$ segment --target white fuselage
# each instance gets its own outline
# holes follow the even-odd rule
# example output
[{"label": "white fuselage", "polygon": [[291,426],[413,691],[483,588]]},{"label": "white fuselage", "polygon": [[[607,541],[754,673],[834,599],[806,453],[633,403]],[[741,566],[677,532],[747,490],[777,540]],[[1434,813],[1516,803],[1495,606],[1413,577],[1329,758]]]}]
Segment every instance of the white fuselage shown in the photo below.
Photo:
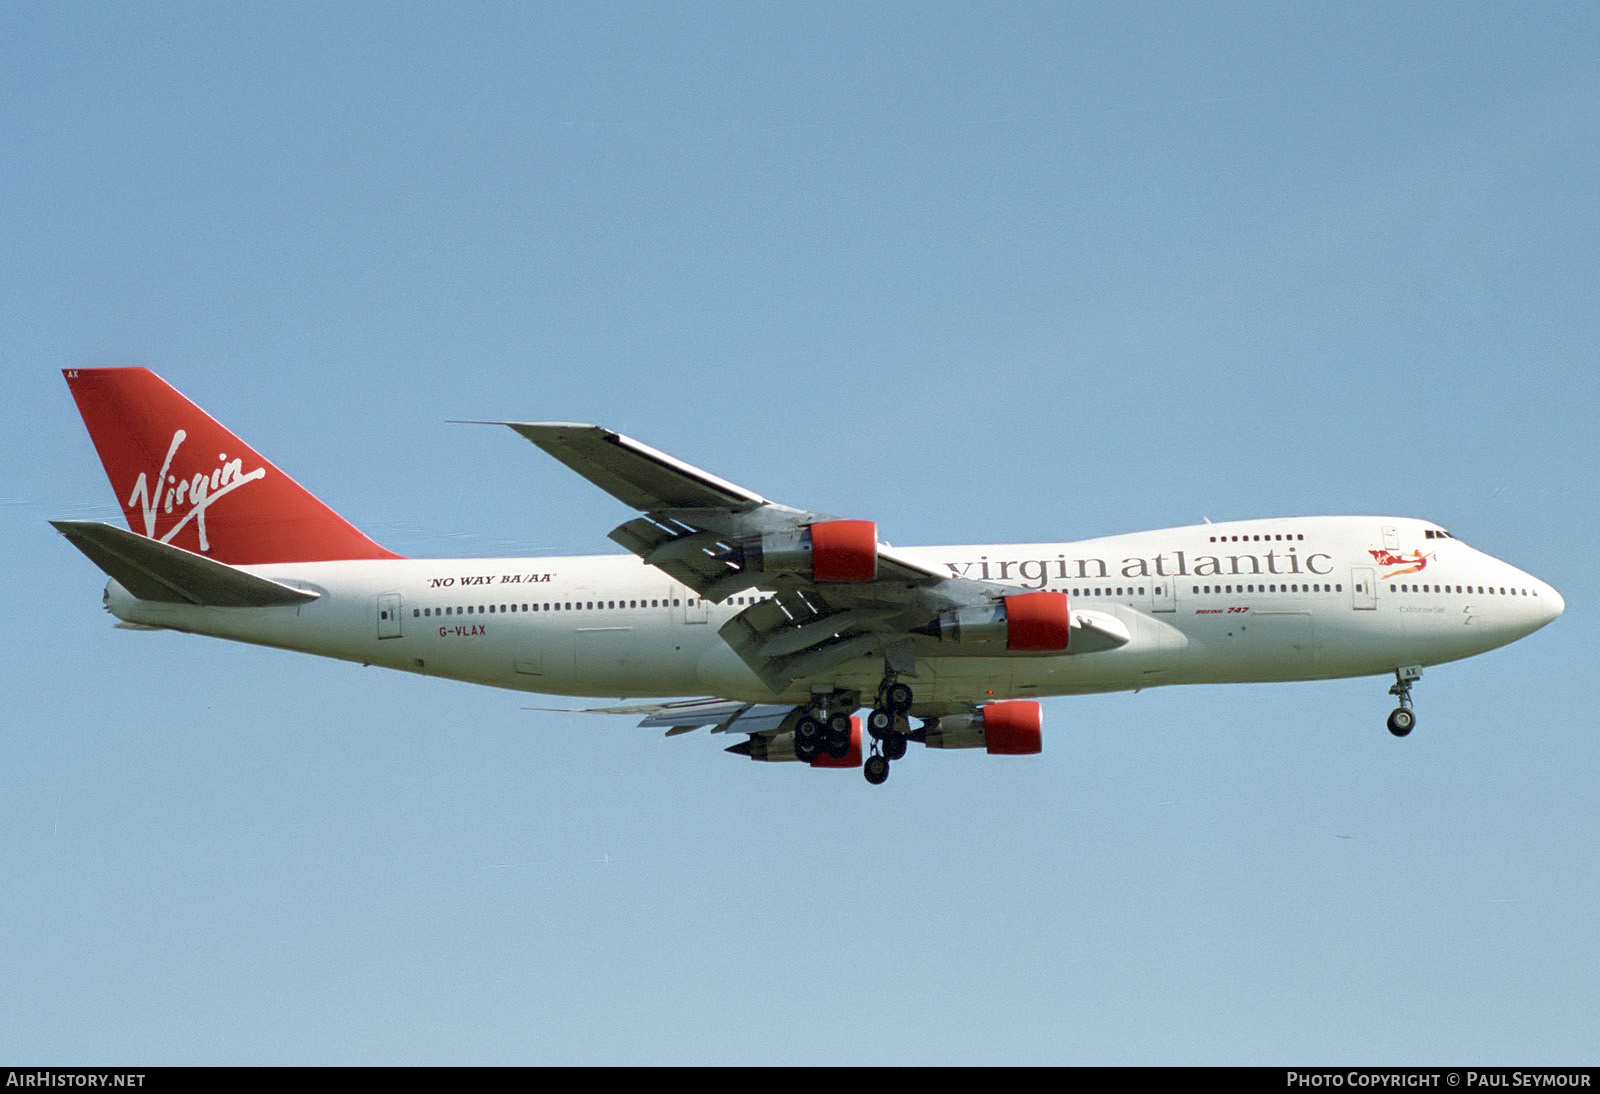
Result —
[{"label": "white fuselage", "polygon": [[[957,576],[1066,592],[1072,605],[1118,618],[1132,635],[1124,647],[1095,653],[973,655],[918,638],[915,681],[918,700],[966,702],[1133,689],[1174,684],[1300,680],[1368,675],[1460,659],[1512,642],[1556,618],[1563,600],[1548,584],[1452,538],[1425,520],[1374,517],[1312,517],[1241,521],[1121,535],[1070,543],[913,548],[903,552]],[[714,695],[754,702],[802,702],[818,688],[872,691],[885,672],[881,655],[861,657],[774,695],[721,638],[717,629],[762,594],[753,589],[714,605],[631,555],[552,558],[352,561],[246,566],[249,572],[319,594],[302,606],[212,609],[138,600],[112,581],[107,606],[125,622],[181,630],[517,690],[617,698]]]}]

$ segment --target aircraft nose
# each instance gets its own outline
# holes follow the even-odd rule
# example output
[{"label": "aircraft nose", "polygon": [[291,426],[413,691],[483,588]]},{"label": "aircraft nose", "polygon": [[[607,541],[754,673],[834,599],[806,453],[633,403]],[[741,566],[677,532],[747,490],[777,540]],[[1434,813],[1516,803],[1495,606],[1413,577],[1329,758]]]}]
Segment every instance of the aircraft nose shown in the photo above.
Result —
[{"label": "aircraft nose", "polygon": [[1542,588],[1540,603],[1547,615],[1546,622],[1552,621],[1563,613],[1565,606],[1564,599],[1553,587],[1541,582]]}]

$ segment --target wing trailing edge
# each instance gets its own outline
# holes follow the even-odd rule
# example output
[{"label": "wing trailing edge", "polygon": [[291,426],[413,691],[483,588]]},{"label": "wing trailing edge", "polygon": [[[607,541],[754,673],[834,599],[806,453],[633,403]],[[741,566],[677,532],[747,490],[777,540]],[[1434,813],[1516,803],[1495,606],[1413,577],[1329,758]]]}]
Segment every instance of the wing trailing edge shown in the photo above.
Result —
[{"label": "wing trailing edge", "polygon": [[525,709],[566,713],[617,715],[644,715],[639,728],[665,728],[667,736],[675,736],[709,724],[715,733],[740,732],[759,734],[776,732],[785,720],[795,714],[797,707],[790,705],[753,704],[741,701],[709,697],[689,700],[580,709],[534,707]]}]

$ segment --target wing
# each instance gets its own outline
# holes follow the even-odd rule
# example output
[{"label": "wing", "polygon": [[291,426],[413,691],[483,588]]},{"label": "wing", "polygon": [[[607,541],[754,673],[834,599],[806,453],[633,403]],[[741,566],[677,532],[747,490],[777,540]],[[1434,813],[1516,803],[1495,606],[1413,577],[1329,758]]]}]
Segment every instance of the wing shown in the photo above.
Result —
[{"label": "wing", "polygon": [[767,594],[726,623],[719,633],[773,690],[866,654],[883,653],[892,672],[912,673],[917,652],[933,644],[967,645],[971,652],[1061,652],[1081,633],[1076,650],[1126,643],[1128,633],[1115,619],[1068,614],[1065,595],[951,576],[878,542],[875,524],[784,506],[615,432],[584,423],[503,423],[642,515],[612,530],[610,538],[712,602],[755,588]]},{"label": "wing", "polygon": [[532,707],[524,709],[556,712],[613,715],[644,715],[640,728],[666,728],[666,736],[676,736],[706,725],[713,726],[712,733],[740,732],[769,735],[778,732],[785,720],[794,720],[795,710],[792,706],[755,704],[714,698],[581,709]]}]

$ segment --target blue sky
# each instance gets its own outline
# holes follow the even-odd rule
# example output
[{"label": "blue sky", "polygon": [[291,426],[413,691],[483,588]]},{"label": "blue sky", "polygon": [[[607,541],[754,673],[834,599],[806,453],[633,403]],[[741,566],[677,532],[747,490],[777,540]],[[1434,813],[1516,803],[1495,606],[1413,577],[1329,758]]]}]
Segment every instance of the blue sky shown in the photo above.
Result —
[{"label": "blue sky", "polygon": [[[0,735],[0,1057],[39,1063],[902,1062],[1013,1063],[1595,1062],[1600,976],[1596,719],[1587,687],[1600,647],[1583,563],[1594,541],[1600,21],[1590,5],[1382,5],[391,5],[6,5],[0,21],[0,321],[7,394],[0,416],[6,728]],[[1426,674],[1410,739],[1385,734],[1386,680],[1170,690],[1046,702],[1046,752],[1028,761],[915,751],[887,784],[724,756],[719,740],[523,710],[540,699],[178,635],[117,632],[99,606],[102,577],[44,521],[118,515],[58,370],[82,364],[148,364],[378,540],[417,557],[603,551],[624,509],[508,432],[446,424],[459,417],[599,421],[789,504],[873,519],[894,543],[1040,541],[1249,516],[1350,512],[1424,516],[1557,586],[1567,615],[1519,645]]]}]

